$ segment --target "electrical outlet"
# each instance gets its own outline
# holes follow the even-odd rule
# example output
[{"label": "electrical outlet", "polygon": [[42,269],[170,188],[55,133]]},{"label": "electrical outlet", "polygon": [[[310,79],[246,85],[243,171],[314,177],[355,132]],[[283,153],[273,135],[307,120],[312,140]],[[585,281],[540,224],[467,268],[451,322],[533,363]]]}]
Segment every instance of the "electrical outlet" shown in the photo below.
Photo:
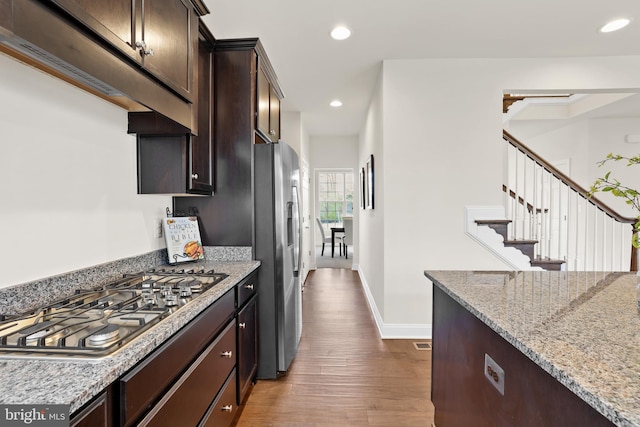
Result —
[{"label": "electrical outlet", "polygon": [[505,373],[503,369],[487,354],[485,354],[484,369],[484,374],[487,379],[498,391],[502,395],[504,395],[504,387]]},{"label": "electrical outlet", "polygon": [[154,236],[157,238],[162,238],[163,236],[163,220],[161,219],[155,222],[154,232]]}]

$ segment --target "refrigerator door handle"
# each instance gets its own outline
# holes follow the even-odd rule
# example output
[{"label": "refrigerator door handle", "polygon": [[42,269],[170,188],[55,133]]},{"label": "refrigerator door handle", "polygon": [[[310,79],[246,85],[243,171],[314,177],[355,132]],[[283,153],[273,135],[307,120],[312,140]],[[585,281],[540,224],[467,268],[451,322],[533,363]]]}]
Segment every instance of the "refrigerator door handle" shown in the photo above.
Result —
[{"label": "refrigerator door handle", "polygon": [[293,185],[292,188],[292,204],[291,208],[293,243],[293,267],[294,275],[297,276],[299,271],[300,249],[300,240],[301,236],[300,229],[300,221],[298,197],[298,191],[297,186]]}]

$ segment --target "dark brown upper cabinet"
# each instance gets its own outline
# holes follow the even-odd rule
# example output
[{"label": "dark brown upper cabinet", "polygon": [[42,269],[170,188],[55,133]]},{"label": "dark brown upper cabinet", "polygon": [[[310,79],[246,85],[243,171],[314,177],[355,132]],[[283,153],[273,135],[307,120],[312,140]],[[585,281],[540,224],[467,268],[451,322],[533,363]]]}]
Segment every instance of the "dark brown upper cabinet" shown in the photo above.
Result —
[{"label": "dark brown upper cabinet", "polygon": [[138,190],[139,194],[212,195],[214,190],[213,173],[213,128],[214,98],[213,63],[214,59],[213,50],[214,39],[205,26],[201,24],[198,48],[198,97],[195,103],[197,110],[197,135],[186,128],[155,112],[139,112],[129,113],[129,133],[137,133],[138,179]]},{"label": "dark brown upper cabinet", "polygon": [[259,111],[258,78],[260,69],[279,100],[282,95],[276,76],[261,42],[256,37],[245,39],[216,39],[214,47],[215,108],[214,117],[214,152],[215,196],[210,198],[174,197],[174,212],[187,213],[197,208],[201,221],[201,235],[205,244],[223,246],[251,246],[255,243],[254,230],[254,218],[260,218],[260,212],[254,212],[254,176],[253,161],[255,144],[272,142],[267,133],[260,131],[257,124]]},{"label": "dark brown upper cabinet", "polygon": [[209,12],[201,0],[0,0],[0,51],[5,53],[130,111],[155,111],[175,121],[197,134],[197,110],[194,104],[197,100],[198,16]]},{"label": "dark brown upper cabinet", "polygon": [[189,192],[201,194],[212,194],[214,189],[214,179],[213,175],[214,165],[214,154],[213,150],[214,138],[214,64],[213,44],[214,39],[205,26],[201,25],[198,49],[198,90],[197,113],[198,134],[191,136],[189,159],[188,188]]},{"label": "dark brown upper cabinet", "polygon": [[277,142],[280,138],[280,104],[282,96],[275,84],[272,84],[272,78],[270,78],[269,68],[265,63],[264,59],[258,59],[257,82],[257,115],[256,128],[260,135],[269,142]]},{"label": "dark brown upper cabinet", "polygon": [[59,6],[90,30],[152,74],[171,89],[188,101],[193,101],[195,96],[194,67],[198,35],[198,16],[190,0],[112,0],[108,1],[94,0],[52,0]]}]

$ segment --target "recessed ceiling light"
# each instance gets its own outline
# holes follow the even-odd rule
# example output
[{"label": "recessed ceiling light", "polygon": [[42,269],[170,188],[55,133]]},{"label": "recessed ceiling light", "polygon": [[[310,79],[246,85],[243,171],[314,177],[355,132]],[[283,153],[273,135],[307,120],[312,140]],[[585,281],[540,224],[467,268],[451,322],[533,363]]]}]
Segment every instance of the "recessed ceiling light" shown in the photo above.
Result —
[{"label": "recessed ceiling light", "polygon": [[330,106],[337,108],[337,107],[341,107],[343,105],[341,101],[339,100],[333,100],[332,102],[331,100]]},{"label": "recessed ceiling light", "polygon": [[351,33],[351,32],[347,27],[343,26],[336,26],[331,32],[331,37],[336,40],[344,40],[350,37]]},{"label": "recessed ceiling light", "polygon": [[623,19],[619,19],[611,21],[606,24],[602,27],[600,28],[600,32],[606,33],[616,31],[621,29],[627,26],[630,22],[630,20],[625,18],[621,18]]}]

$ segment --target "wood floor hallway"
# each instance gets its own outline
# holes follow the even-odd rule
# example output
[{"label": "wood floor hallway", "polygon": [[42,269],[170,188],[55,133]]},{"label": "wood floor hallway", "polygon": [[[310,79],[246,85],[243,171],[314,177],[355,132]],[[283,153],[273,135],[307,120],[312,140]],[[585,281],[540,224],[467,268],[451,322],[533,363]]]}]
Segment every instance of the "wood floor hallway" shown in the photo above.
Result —
[{"label": "wood floor hallway", "polygon": [[347,269],[333,269],[323,268],[310,272],[303,294],[303,331],[299,351],[286,376],[276,380],[258,380],[236,425],[240,427],[277,426],[329,427],[349,426],[430,427],[433,421],[433,406],[430,400],[431,351],[416,350],[413,344],[416,340],[381,340],[366,301],[357,272]]}]

